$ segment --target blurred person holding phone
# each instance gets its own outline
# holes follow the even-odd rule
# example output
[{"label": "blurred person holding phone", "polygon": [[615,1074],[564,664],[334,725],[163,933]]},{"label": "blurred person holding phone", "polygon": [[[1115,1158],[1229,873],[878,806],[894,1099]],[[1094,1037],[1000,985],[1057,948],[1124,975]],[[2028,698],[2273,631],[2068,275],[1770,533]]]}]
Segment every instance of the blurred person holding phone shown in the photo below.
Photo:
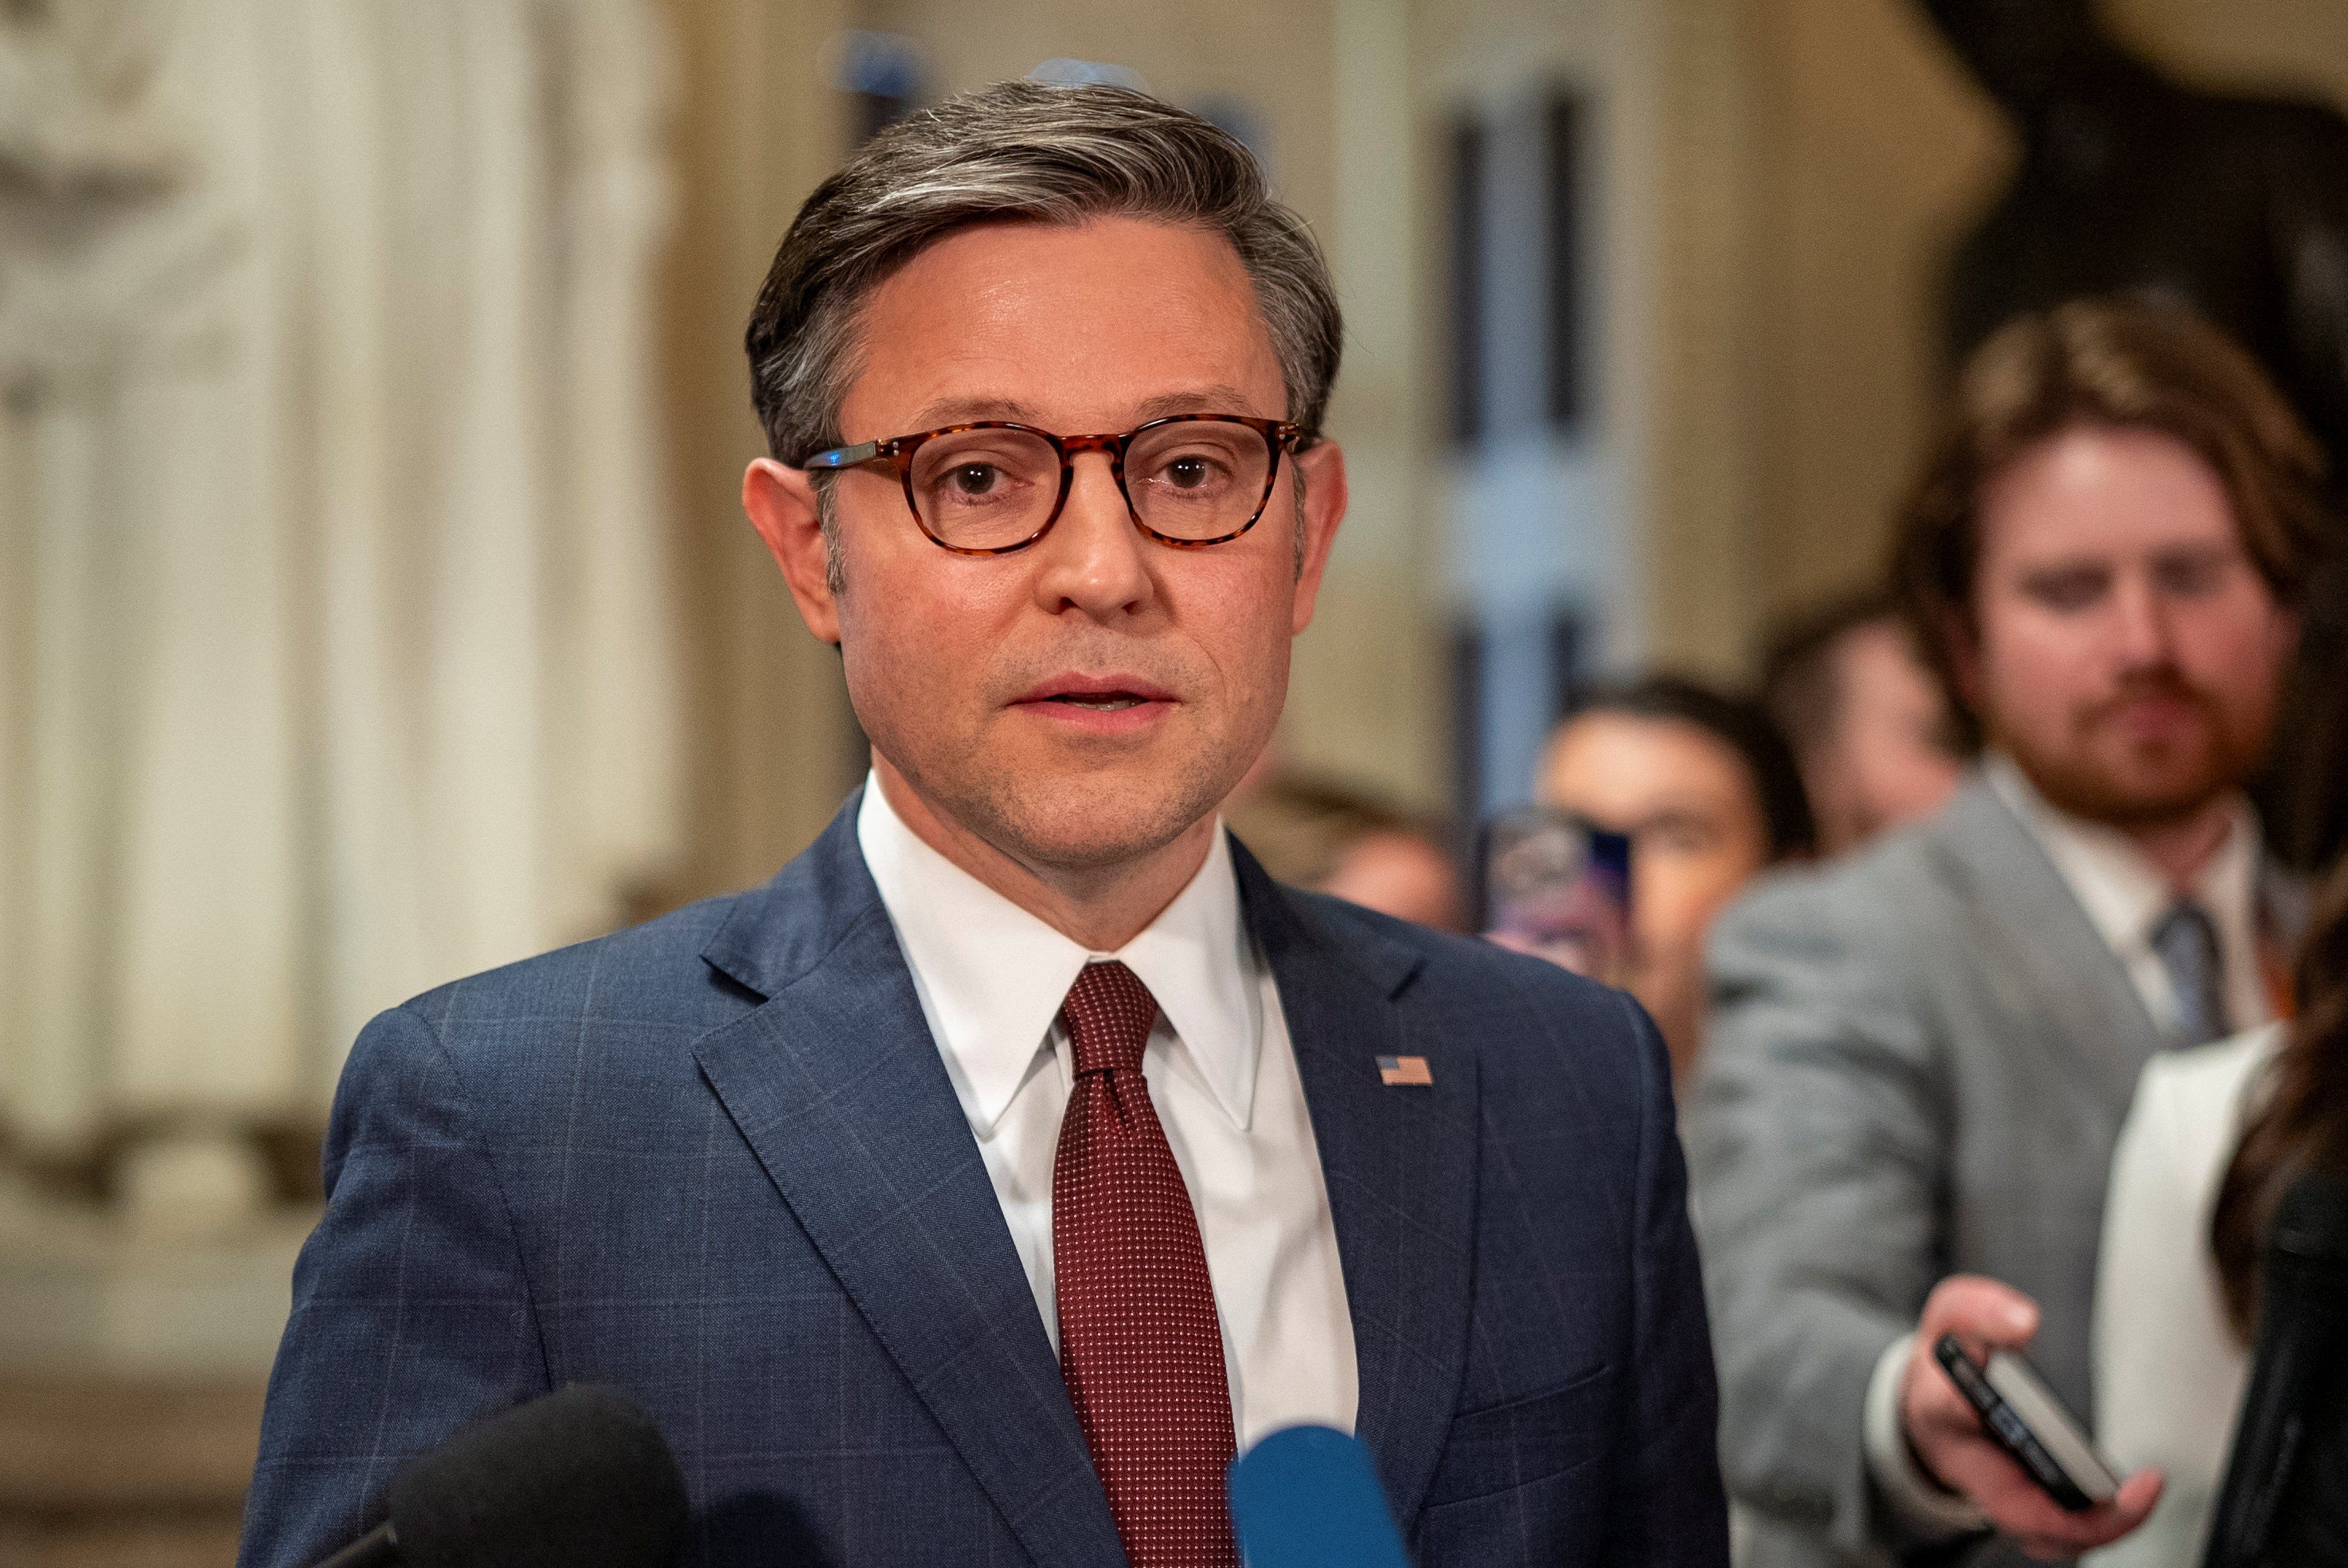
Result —
[{"label": "blurred person holding phone", "polygon": [[1537,781],[1536,800],[1628,841],[1628,941],[1616,966],[1600,976],[1626,985],[1655,1018],[1671,1050],[1676,1075],[1684,1081],[1701,1051],[1704,1023],[1703,952],[1713,919],[1764,869],[1809,854],[1816,833],[1798,768],[1782,735],[1758,706],[1684,678],[1655,676],[1595,690],[1579,701],[1544,748]]},{"label": "blurred person holding phone", "polygon": [[1881,1562],[2001,1534],[1967,1562],[2065,1557],[2116,1541],[2145,1521],[2162,1480],[2139,1472],[2088,1511],[2060,1509],[1994,1441],[1932,1353],[1951,1332],[1975,1356],[2025,1347],[2062,1406],[2089,1410],[2089,1328],[2105,1194],[2119,1128],[2146,1061],[2268,1020],[2277,1009],[2270,979],[2295,938],[2302,890],[2269,863],[2242,786],[2265,755],[2297,630],[2296,606],[2325,535],[2320,457],[2282,402],[2240,348],[2179,310],[2085,301],[2011,323],[1963,367],[1947,425],[1905,507],[1894,556],[1900,598],[1953,703],[1981,727],[1988,754],[1942,812],[1817,872],[1775,879],[1722,917],[1711,948],[1712,1035],[1689,1129],[1724,1383],[1723,1459],[1735,1495],[1756,1515],[1753,1564]]},{"label": "blurred person holding phone", "polygon": [[[2162,1468],[2169,1488],[2144,1529],[2094,1558],[2098,1568],[2144,1568],[2200,1563],[2258,1340],[2262,1257],[2283,1194],[2295,1178],[2314,1171],[2348,1175],[2348,859],[2341,860],[2320,882],[2297,968],[2295,1017],[2217,1043],[2157,1058],[2146,1068],[2116,1154],[2106,1214],[2095,1317],[2096,1424],[2106,1450],[2118,1462]],[[2348,1495],[2335,1496],[2329,1522],[2335,1540],[2348,1534]],[[2348,1430],[2314,1431],[2308,1449],[2327,1445],[2336,1465]],[[2285,1512],[2313,1500],[2303,1488],[2278,1498]]]},{"label": "blurred person holding phone", "polygon": [[1774,637],[1763,664],[1760,700],[1793,750],[1818,826],[1818,853],[1822,858],[1842,855],[1889,829],[1929,816],[1944,805],[1960,783],[1963,760],[1946,699],[1916,649],[1913,634],[1890,597],[1879,589],[1840,599],[1790,622]]}]

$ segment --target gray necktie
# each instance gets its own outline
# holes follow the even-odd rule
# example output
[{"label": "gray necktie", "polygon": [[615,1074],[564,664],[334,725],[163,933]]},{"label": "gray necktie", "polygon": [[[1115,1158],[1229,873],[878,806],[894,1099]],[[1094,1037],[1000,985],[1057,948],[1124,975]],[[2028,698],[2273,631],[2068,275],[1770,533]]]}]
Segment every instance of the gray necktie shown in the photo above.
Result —
[{"label": "gray necktie", "polygon": [[2230,1035],[2225,999],[2224,973],[2214,924],[2206,910],[2191,900],[2181,900],[2164,916],[2151,932],[2151,944],[2169,979],[2176,1002],[2175,1033],[2180,1044],[2200,1044]]}]

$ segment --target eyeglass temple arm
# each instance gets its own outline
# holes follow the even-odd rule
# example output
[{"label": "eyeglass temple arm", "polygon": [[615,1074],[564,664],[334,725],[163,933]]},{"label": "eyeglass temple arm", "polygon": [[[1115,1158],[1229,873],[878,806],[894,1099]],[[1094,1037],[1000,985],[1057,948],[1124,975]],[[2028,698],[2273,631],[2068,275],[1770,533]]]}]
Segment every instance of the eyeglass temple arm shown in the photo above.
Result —
[{"label": "eyeglass temple arm", "polygon": [[882,443],[876,440],[819,452],[807,458],[801,466],[803,469],[837,469],[858,466],[871,460],[880,455]]}]

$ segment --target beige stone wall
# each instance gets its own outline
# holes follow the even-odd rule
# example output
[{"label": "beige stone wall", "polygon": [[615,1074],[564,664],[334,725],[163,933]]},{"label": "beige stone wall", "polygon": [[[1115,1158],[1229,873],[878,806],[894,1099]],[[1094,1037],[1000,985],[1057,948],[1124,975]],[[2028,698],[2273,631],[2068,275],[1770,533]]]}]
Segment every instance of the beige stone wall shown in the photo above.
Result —
[{"label": "beige stone wall", "polygon": [[1429,267],[1433,204],[1423,125],[1415,112],[1411,0],[1341,0],[1331,8],[1329,215],[1323,231],[1347,317],[1347,354],[1331,414],[1331,430],[1347,452],[1352,503],[1313,628],[1297,645],[1282,750],[1298,764],[1362,780],[1416,806],[1440,806],[1448,792],[1448,717],[1442,604],[1430,587],[1441,580],[1440,542],[1430,513],[1432,425],[1443,412],[1426,386],[1429,368],[1441,363],[1427,325],[1439,302]]},{"label": "beige stone wall", "polygon": [[1755,325],[1761,302],[1750,259],[1756,243],[1755,118],[1760,92],[1750,67],[1757,53],[1752,8],[1737,0],[1660,0],[1653,11],[1652,187],[1653,354],[1645,392],[1653,420],[1647,539],[1650,661],[1656,665],[1726,680],[1742,673],[1761,608],[1755,588],[1762,542],[1754,530],[1756,446],[1762,428],[1754,397]]},{"label": "beige stone wall", "polygon": [[1753,220],[1753,356],[1747,396],[1755,423],[1755,556],[1763,615],[1841,589],[1876,569],[1886,513],[1904,479],[1930,416],[1938,366],[1934,319],[1939,260],[1971,212],[1988,196],[2013,156],[2002,123],[1958,77],[1912,0],[1761,0],[1753,69],[1757,102]]},{"label": "beige stone wall", "polygon": [[844,0],[667,0],[685,81],[675,133],[680,207],[666,280],[664,333],[680,542],[676,556],[689,716],[690,865],[678,885],[652,891],[647,903],[660,905],[761,881],[819,832],[859,768],[836,655],[806,634],[778,573],[744,518],[737,500],[743,467],[764,449],[749,408],[741,337],[750,305],[780,236],[803,197],[833,164],[842,145],[841,99],[819,79],[815,46],[848,22]]}]

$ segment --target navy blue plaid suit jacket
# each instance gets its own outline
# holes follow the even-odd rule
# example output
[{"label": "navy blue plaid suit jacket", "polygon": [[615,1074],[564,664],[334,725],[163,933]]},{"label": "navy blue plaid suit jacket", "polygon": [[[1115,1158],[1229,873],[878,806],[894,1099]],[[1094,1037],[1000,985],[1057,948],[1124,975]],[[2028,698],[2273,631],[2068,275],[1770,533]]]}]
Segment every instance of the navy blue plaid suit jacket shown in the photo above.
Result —
[{"label": "navy blue plaid suit jacket", "polygon": [[[574,1380],[617,1386],[654,1415],[678,1457],[694,1507],[689,1562],[1107,1568],[1124,1558],[1023,1269],[854,835],[854,799],[820,840],[764,888],[436,990],[374,1020],[355,1045],[338,1092],[324,1158],[329,1205],[295,1270],[293,1311],[271,1385],[241,1563],[258,1568],[308,1564],[375,1522],[398,1466],[475,1417]],[[1725,1564],[1713,1368],[1663,1052],[1651,1023],[1626,998],[1530,959],[1277,886],[1241,851],[1241,902],[1279,985],[1324,1167],[1360,1365],[1358,1423],[1419,1565]],[[1378,1055],[1424,1055],[1431,1087],[1385,1087]]]}]

